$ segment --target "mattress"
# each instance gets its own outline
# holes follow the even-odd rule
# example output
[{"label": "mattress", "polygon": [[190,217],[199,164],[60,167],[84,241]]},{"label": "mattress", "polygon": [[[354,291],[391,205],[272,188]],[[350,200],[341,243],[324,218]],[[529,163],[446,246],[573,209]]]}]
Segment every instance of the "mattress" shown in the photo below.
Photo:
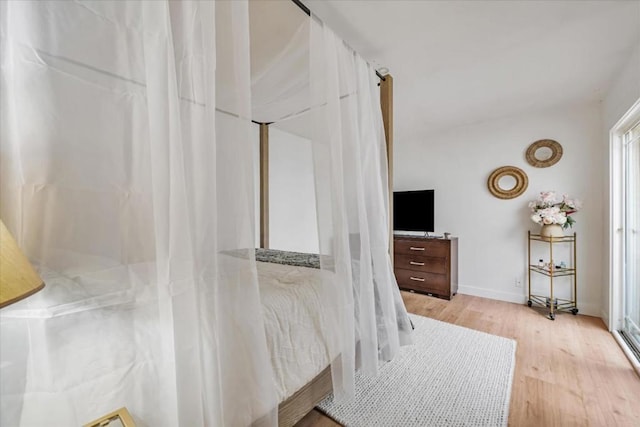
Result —
[{"label": "mattress", "polygon": [[330,313],[327,307],[332,307],[332,299],[326,287],[322,285],[322,271],[318,269],[265,262],[257,262],[263,314],[268,345],[271,355],[277,394],[279,401],[284,401],[325,369],[335,356],[331,349],[335,349],[335,326],[331,325],[335,316]]}]

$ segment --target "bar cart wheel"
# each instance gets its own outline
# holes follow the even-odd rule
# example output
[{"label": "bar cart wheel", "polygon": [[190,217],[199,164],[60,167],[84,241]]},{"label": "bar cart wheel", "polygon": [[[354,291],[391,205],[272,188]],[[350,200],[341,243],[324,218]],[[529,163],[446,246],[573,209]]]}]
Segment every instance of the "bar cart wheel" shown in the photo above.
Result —
[{"label": "bar cart wheel", "polygon": [[571,312],[573,315],[577,315],[579,311],[578,308],[573,308],[572,310],[571,308]]},{"label": "bar cart wheel", "polygon": [[532,300],[528,300],[527,303],[528,307],[532,307]]},{"label": "bar cart wheel", "polygon": [[549,313],[549,319],[551,320],[555,320],[555,314],[553,313]]}]

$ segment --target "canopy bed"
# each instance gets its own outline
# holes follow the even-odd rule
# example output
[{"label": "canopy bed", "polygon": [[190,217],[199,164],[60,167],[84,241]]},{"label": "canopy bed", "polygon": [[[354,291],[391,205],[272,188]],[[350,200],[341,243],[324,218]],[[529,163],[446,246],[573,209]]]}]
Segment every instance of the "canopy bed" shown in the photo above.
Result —
[{"label": "canopy bed", "polygon": [[[391,76],[385,77],[378,92],[376,71],[316,17],[303,15],[293,3],[276,1],[110,2],[5,2],[0,5],[1,54],[0,215],[47,285],[41,292],[0,312],[1,425],[78,425],[125,406],[139,425],[290,426],[331,389],[338,400],[352,397],[355,368],[375,376],[379,360],[389,360],[410,340],[411,326],[394,279],[389,252],[389,163],[391,156]],[[274,253],[255,252],[254,160],[251,127],[259,123],[263,150],[267,150],[268,123],[303,117],[312,143],[319,244],[316,266],[273,263]],[[262,246],[268,247],[268,217],[260,220]],[[261,211],[265,212],[267,182],[263,179]]]}]

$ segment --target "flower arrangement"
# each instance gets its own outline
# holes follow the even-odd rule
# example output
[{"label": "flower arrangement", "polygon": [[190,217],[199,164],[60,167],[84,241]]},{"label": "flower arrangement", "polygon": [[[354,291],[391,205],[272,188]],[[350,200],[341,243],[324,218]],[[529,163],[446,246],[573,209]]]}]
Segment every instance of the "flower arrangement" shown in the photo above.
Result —
[{"label": "flower arrangement", "polygon": [[560,199],[554,191],[542,191],[537,199],[528,204],[534,214],[530,217],[535,223],[543,225],[556,224],[560,225],[564,228],[572,227],[575,221],[570,215],[577,212],[581,207],[582,203],[578,200],[565,195]]}]

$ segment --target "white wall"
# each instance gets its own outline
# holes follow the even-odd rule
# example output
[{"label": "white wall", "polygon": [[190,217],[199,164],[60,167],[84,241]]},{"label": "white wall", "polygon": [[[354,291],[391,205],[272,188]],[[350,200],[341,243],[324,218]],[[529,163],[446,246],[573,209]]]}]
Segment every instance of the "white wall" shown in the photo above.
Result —
[{"label": "white wall", "polygon": [[607,144],[608,142],[608,132],[630,108],[640,96],[640,44],[639,44],[609,89],[603,103],[604,128],[607,135]]},{"label": "white wall", "polygon": [[603,119],[604,123],[602,140],[606,155],[603,157],[604,179],[605,202],[604,206],[605,224],[605,243],[607,250],[603,272],[603,281],[604,285],[602,291],[602,317],[607,323],[609,316],[609,291],[611,268],[609,257],[609,242],[611,237],[609,223],[610,223],[609,208],[611,197],[609,184],[610,180],[610,169],[611,153],[609,147],[609,133],[611,129],[640,97],[640,43],[609,89],[603,104]]},{"label": "white wall", "polygon": [[[421,140],[395,142],[394,179],[396,190],[434,188],[436,196],[435,226],[438,234],[448,231],[459,237],[459,292],[520,303],[525,302],[526,286],[526,230],[539,231],[539,227],[530,220],[527,205],[542,190],[554,190],[572,195],[584,201],[584,208],[574,216],[578,224],[573,228],[578,234],[578,306],[582,314],[601,315],[604,235],[603,198],[604,171],[602,157],[606,155],[601,139],[602,131],[601,108],[599,102],[546,110],[453,129],[442,133],[425,136]],[[487,178],[494,169],[506,165],[518,166],[529,175],[529,187],[521,197],[502,201],[492,196],[487,189]],[[557,140],[563,147],[564,154],[560,162],[550,168],[535,168],[526,164],[525,151],[530,143],[545,138]],[[522,288],[515,287],[516,278],[522,282]]]},{"label": "white wall", "polygon": [[269,129],[269,175],[270,197],[269,203],[270,233],[270,248],[291,251],[313,253],[319,253],[312,154],[312,149],[310,140],[282,131],[271,125]]}]

